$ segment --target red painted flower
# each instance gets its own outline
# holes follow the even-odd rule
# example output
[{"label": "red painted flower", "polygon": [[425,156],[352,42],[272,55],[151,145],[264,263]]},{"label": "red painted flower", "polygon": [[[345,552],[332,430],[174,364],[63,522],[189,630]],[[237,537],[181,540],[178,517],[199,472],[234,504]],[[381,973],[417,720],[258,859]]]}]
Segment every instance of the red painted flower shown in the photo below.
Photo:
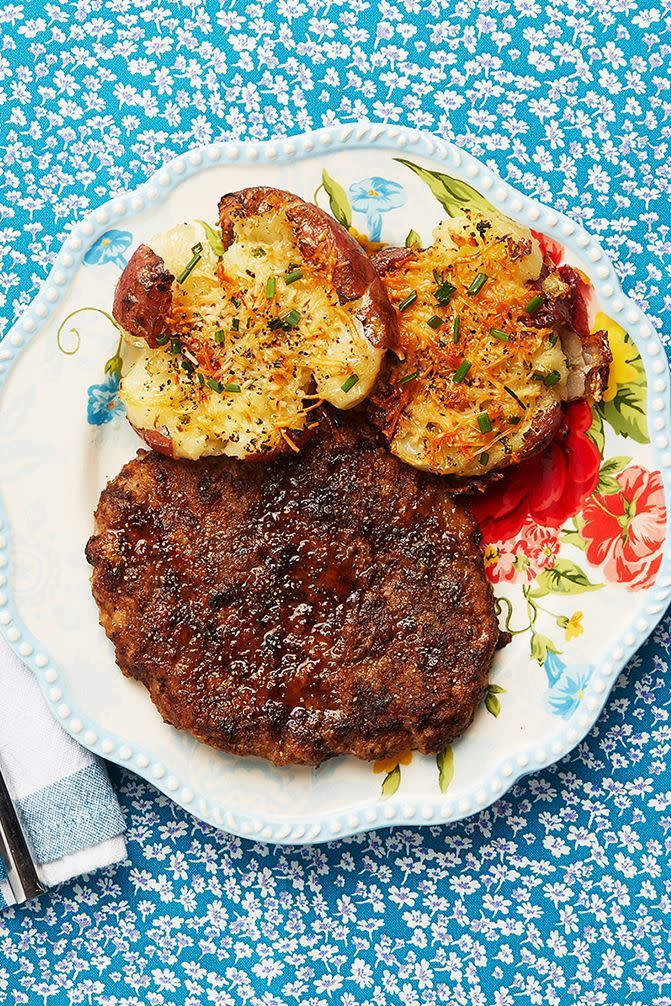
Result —
[{"label": "red painted flower", "polygon": [[529,517],[533,523],[558,529],[569,518],[577,514],[596,487],[601,459],[598,449],[586,433],[592,422],[592,414],[588,405],[583,401],[572,403],[567,407],[563,424],[550,447],[541,455],[534,457],[505,473],[504,478],[479,497],[472,499],[471,509],[482,530],[485,542],[504,542],[516,536]]},{"label": "red painted flower", "polygon": [[622,490],[609,495],[596,495],[588,502],[583,511],[584,525],[580,531],[587,542],[586,555],[590,564],[603,566],[603,574],[607,580],[623,584],[629,589],[644,589],[651,586],[661,564],[666,525],[666,511],[661,475],[656,471],[651,472],[637,465],[631,465],[615,476]]},{"label": "red painted flower", "polygon": [[529,582],[533,581],[543,569],[554,567],[560,547],[559,540],[555,532],[539,526],[528,520],[515,540],[489,544],[485,551],[485,568],[488,578],[495,583],[503,581],[518,582],[522,581]]}]

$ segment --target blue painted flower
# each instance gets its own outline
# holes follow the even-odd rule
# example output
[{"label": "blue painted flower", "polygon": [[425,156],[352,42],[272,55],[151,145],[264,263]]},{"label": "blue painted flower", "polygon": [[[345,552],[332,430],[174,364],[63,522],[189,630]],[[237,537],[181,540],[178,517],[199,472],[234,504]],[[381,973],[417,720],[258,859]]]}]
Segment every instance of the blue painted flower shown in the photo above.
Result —
[{"label": "blue painted flower", "polygon": [[88,398],[87,417],[89,425],[100,426],[110,421],[117,416],[122,416],[126,413],[118,395],[120,382],[118,373],[112,373],[104,384],[93,384],[88,389]]},{"label": "blue painted flower", "polygon": [[577,710],[582,700],[594,669],[592,666],[567,668],[549,690],[546,701],[549,708],[552,713],[567,719]]},{"label": "blue painted flower", "polygon": [[554,686],[566,670],[566,664],[557,653],[548,648],[544,663],[544,667],[550,686]]},{"label": "blue painted flower", "polygon": [[349,188],[349,192],[353,209],[366,214],[368,236],[371,241],[378,241],[381,235],[382,221],[382,214],[405,204],[406,198],[403,186],[399,183],[376,176],[372,176],[351,184]]},{"label": "blue painted flower", "polygon": [[109,262],[113,262],[123,270],[127,263],[124,253],[133,240],[130,232],[113,229],[104,233],[91,247],[84,256],[84,263],[88,265],[103,265]]}]

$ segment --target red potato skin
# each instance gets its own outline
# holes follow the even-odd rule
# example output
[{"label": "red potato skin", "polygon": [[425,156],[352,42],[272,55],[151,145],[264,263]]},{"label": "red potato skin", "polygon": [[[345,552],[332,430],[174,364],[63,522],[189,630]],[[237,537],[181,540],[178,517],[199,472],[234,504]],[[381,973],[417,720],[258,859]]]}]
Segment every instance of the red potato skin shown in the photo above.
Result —
[{"label": "red potato skin", "polygon": [[136,433],[154,450],[158,453],[168,457],[174,457],[173,442],[171,437],[156,429],[139,428],[132,426]]},{"label": "red potato skin", "polygon": [[[610,366],[613,360],[606,331],[590,332],[589,315],[589,305],[593,292],[591,285],[586,277],[576,269],[568,265],[562,265],[556,271],[569,288],[566,297],[550,299],[528,319],[528,323],[536,326],[561,325],[573,330],[580,339],[584,358],[592,364],[585,377],[584,396],[600,401],[608,384]],[[549,266],[546,258],[540,277],[533,286],[540,289],[543,280],[549,271]]]},{"label": "red potato skin", "polygon": [[333,283],[341,304],[364,298],[358,316],[367,338],[372,345],[380,349],[394,348],[398,342],[398,320],[380,278],[369,257],[348,231],[324,211],[288,192],[270,187],[252,187],[222,196],[219,205],[220,224],[224,246],[228,248],[235,240],[236,222],[257,215],[261,216],[284,211],[294,234],[296,242],[306,262],[327,274]]},{"label": "red potato skin", "polygon": [[375,253],[371,258],[371,263],[380,277],[382,277],[388,272],[400,267],[410,260],[415,256],[415,250],[412,248],[405,248],[388,246]]},{"label": "red potato skin", "polygon": [[113,304],[112,314],[121,327],[133,337],[144,339],[150,347],[156,348],[157,338],[161,335],[172,304],[172,284],[175,278],[166,268],[163,260],[148,245],[141,244],[134,253],[125,268],[117,284]]},{"label": "red potato skin", "polygon": [[605,391],[608,385],[612,355],[608,338],[607,332],[601,330],[581,336],[583,348],[588,357],[594,364],[587,374],[585,391],[586,397],[591,397],[598,401],[602,400]]}]

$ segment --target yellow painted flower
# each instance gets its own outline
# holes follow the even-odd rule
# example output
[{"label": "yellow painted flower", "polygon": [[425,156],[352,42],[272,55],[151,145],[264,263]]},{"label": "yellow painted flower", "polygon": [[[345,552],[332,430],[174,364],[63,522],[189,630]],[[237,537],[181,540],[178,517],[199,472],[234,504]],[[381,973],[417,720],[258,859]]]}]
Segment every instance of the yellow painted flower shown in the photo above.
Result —
[{"label": "yellow painted flower", "polygon": [[600,312],[595,316],[594,331],[606,330],[609,343],[613,358],[610,368],[608,385],[603,395],[603,401],[608,402],[613,400],[617,392],[618,386],[630,383],[637,379],[637,373],[631,362],[637,355],[636,347],[631,343],[626,341],[626,333],[624,329],[604,313]]},{"label": "yellow painted flower", "polygon": [[491,545],[487,545],[485,549],[484,560],[486,566],[491,566],[496,564],[500,558],[500,550]]},{"label": "yellow painted flower", "polygon": [[565,638],[568,641],[581,635],[585,631],[582,625],[583,611],[576,611],[567,622],[565,629]]},{"label": "yellow painted flower", "polygon": [[375,773],[388,773],[394,770],[397,765],[407,765],[411,763],[413,754],[412,750],[408,750],[403,752],[399,755],[377,761],[374,764],[373,769]]}]

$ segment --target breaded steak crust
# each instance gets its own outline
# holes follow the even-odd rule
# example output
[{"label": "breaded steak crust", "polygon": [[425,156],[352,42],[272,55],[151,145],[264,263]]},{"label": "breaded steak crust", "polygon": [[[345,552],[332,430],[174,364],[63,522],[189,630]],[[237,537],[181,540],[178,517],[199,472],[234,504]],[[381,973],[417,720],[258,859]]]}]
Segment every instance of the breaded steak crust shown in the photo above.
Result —
[{"label": "breaded steak crust", "polygon": [[386,451],[378,434],[363,426],[359,414],[325,414],[317,434],[298,458],[282,458],[263,466],[221,459],[184,463],[149,452],[135,458],[103,491],[96,513],[96,530],[86,549],[102,626],[113,643],[120,670],[144,683],[164,719],[211,745],[235,754],[260,756],[278,764],[316,764],[333,755],[349,753],[365,759],[387,758],[413,747],[427,754],[439,751],[467,728],[483,698],[499,634],[492,593],[484,573],[479,530],[467,511],[449,496],[443,481],[402,464]]}]

